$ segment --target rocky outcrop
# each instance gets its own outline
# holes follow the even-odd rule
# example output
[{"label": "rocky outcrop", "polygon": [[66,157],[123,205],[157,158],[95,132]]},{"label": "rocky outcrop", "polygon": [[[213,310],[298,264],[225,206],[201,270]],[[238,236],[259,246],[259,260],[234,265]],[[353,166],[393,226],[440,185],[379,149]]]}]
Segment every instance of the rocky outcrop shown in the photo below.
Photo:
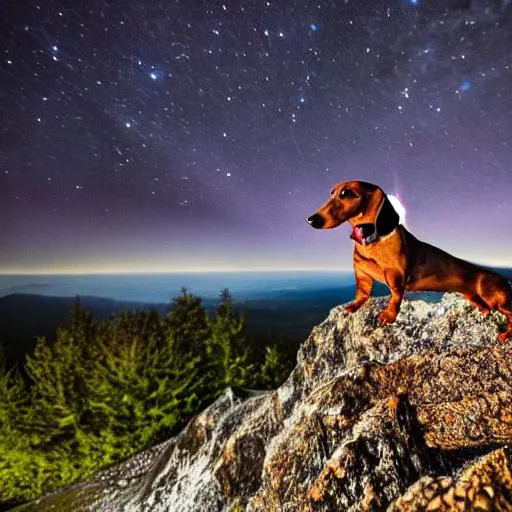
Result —
[{"label": "rocky outcrop", "polygon": [[445,295],[439,303],[405,300],[396,323],[382,327],[375,318],[386,299],[375,299],[356,314],[346,315],[341,307],[335,308],[300,347],[296,369],[277,391],[261,393],[230,390],[192,421],[177,437],[89,480],[43,498],[23,508],[28,511],[71,510],[196,511],[315,511],[512,510],[512,454],[507,445],[512,439],[512,342],[500,344],[495,337],[504,319],[497,313],[485,317],[457,295]]}]

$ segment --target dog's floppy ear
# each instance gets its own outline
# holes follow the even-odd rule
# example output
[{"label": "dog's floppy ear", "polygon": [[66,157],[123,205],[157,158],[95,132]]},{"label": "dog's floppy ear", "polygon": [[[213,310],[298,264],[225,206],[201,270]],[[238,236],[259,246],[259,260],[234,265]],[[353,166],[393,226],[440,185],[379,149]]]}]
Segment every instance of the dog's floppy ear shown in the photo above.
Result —
[{"label": "dog's floppy ear", "polygon": [[388,233],[392,231],[399,223],[399,216],[393,207],[387,196],[384,193],[384,199],[381,207],[377,217],[375,225],[378,233]]},{"label": "dog's floppy ear", "polygon": [[382,189],[375,185],[364,182],[359,182],[362,191],[364,195],[364,199],[363,206],[359,215],[355,219],[358,223],[365,223],[376,224],[380,209],[381,204],[383,204],[383,200],[387,199]]},{"label": "dog's floppy ear", "polygon": [[361,187],[365,195],[365,203],[362,211],[359,217],[357,217],[357,223],[370,223],[375,225],[378,233],[390,233],[399,223],[399,217],[384,191],[379,187],[370,183],[360,182]]}]

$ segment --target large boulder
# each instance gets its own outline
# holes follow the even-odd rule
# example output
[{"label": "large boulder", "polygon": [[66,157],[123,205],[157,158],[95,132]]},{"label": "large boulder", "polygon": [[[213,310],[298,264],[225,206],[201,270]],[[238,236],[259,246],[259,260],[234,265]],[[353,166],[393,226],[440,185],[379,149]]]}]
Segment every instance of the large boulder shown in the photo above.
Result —
[{"label": "large boulder", "polygon": [[285,383],[275,391],[262,393],[231,389],[189,423],[178,436],[88,480],[42,498],[19,509],[29,511],[71,510],[76,511],[315,511],[512,510],[512,455],[507,445],[512,439],[512,342],[501,344],[497,341],[497,330],[503,326],[503,317],[496,313],[486,317],[457,295],[447,294],[440,301],[404,300],[396,323],[382,327],[375,318],[385,304],[385,298],[375,299],[355,314],[347,315],[340,306],[332,310],[324,322],[315,328],[299,350],[297,365]]}]

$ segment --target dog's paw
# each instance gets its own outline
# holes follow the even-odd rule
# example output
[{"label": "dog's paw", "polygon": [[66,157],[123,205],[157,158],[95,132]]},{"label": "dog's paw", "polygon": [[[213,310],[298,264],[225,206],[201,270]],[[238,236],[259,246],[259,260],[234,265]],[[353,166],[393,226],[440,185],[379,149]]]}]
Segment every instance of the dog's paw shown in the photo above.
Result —
[{"label": "dog's paw", "polygon": [[507,331],[505,332],[499,333],[497,337],[499,342],[503,343],[507,341],[508,340],[512,340],[512,333],[511,331]]},{"label": "dog's paw", "polygon": [[355,302],[344,307],[344,311],[347,313],[353,313],[360,309],[360,308],[362,305]]},{"label": "dog's paw", "polygon": [[384,310],[378,314],[378,319],[381,324],[384,325],[392,323],[395,321],[397,315],[386,310]]}]

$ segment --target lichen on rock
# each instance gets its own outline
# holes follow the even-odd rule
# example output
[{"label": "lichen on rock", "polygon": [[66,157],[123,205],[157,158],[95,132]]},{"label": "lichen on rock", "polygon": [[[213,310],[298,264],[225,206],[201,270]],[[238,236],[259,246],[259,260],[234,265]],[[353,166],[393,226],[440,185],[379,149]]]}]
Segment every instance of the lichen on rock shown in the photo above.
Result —
[{"label": "lichen on rock", "polygon": [[301,346],[294,371],[277,391],[257,393],[231,389],[200,414],[176,437],[86,481],[47,496],[22,508],[28,511],[66,510],[203,511],[245,510],[252,511],[313,511],[512,510],[511,452],[507,445],[512,439],[512,342],[500,344],[495,337],[502,318],[496,313],[485,317],[459,296],[447,293],[438,303],[405,299],[395,324],[380,327],[376,318],[386,299],[376,298],[352,316],[345,314],[342,307],[334,308]]}]

